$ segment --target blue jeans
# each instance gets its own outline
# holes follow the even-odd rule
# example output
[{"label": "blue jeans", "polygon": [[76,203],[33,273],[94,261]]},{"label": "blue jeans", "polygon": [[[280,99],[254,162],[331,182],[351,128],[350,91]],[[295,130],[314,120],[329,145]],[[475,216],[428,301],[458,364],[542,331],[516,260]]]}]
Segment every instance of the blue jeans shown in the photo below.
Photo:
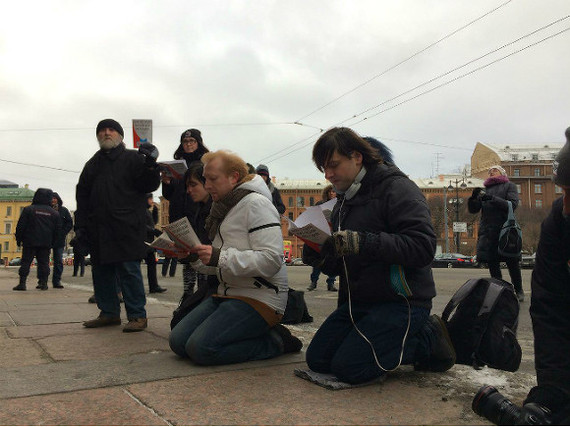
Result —
[{"label": "blue jeans", "polygon": [[140,265],[140,260],[100,265],[93,264],[92,269],[92,274],[95,294],[97,305],[101,312],[101,317],[120,317],[120,304],[118,294],[117,296],[118,289],[122,290],[123,297],[128,319],[143,318],[147,318],[145,309],[146,299]]},{"label": "blue jeans", "polygon": [[[310,276],[311,283],[312,283],[316,284],[321,273],[320,269],[316,268],[318,267],[313,267]],[[335,282],[336,276],[328,276],[326,280],[326,281],[328,288],[329,288],[333,287]]]},{"label": "blue jeans", "polygon": [[194,363],[201,365],[220,365],[272,358],[283,354],[282,341],[273,336],[267,323],[260,314],[248,304],[240,300],[209,297],[183,318],[174,328],[171,332],[169,340],[170,347],[178,356],[190,358]]},{"label": "blue jeans", "polygon": [[[386,373],[377,366],[370,346],[356,331],[350,319],[348,303],[345,303],[332,313],[317,331],[307,350],[306,360],[310,369],[316,372],[334,374],[339,380],[353,384],[359,384],[378,378]],[[372,304],[353,304],[352,312],[355,323],[372,344],[377,355],[379,363],[386,369],[393,369],[398,363],[402,347],[402,342],[408,323],[408,307],[406,303],[387,302]],[[402,365],[411,364],[429,356],[433,335],[427,325],[430,309],[411,306],[411,316],[410,329],[405,344]]]},{"label": "blue jeans", "polygon": [[63,253],[64,247],[60,247],[58,248],[53,248],[53,267],[52,284],[60,284],[63,271]]}]

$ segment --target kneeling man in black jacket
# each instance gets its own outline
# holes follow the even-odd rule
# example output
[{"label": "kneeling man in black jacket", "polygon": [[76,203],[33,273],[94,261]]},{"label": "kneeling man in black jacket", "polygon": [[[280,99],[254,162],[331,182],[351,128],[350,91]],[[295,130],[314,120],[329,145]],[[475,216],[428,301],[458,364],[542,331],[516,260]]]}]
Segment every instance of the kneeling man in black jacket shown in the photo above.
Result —
[{"label": "kneeling man in black jacket", "polygon": [[402,364],[413,364],[417,370],[446,371],[455,363],[455,352],[443,323],[439,317],[430,315],[432,300],[436,293],[430,265],[435,254],[436,240],[427,203],[419,188],[395,166],[385,162],[370,144],[349,128],[332,128],[320,137],[313,148],[313,161],[317,167],[334,186],[338,200],[332,212],[332,235],[318,253],[305,245],[303,257],[304,262],[320,268],[326,275],[340,275],[340,285],[337,308],[325,321],[314,336],[306,355],[308,367],[315,372],[334,374],[339,380],[353,384],[364,383],[378,378]]}]

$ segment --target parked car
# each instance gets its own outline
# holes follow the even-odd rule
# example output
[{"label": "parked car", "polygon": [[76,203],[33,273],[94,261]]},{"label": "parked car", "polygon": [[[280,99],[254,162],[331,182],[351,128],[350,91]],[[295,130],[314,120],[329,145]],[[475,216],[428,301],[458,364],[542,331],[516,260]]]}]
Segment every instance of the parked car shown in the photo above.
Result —
[{"label": "parked car", "polygon": [[90,255],[86,255],[88,256],[85,256],[85,264],[86,266],[91,265],[92,265]]},{"label": "parked car", "polygon": [[530,254],[526,253],[522,253],[521,260],[520,264],[521,268],[528,268],[533,269],[535,265],[535,263],[536,253]]},{"label": "parked car", "polygon": [[286,264],[288,265],[297,266],[301,266],[305,265],[302,260],[302,258],[293,258],[290,263]]},{"label": "parked car", "polygon": [[9,261],[9,266],[20,266],[21,264],[21,259],[20,257],[16,257]]},{"label": "parked car", "polygon": [[435,256],[432,263],[432,267],[445,267],[449,268],[462,267],[474,267],[475,263],[473,257],[461,254],[455,253],[442,253]]}]

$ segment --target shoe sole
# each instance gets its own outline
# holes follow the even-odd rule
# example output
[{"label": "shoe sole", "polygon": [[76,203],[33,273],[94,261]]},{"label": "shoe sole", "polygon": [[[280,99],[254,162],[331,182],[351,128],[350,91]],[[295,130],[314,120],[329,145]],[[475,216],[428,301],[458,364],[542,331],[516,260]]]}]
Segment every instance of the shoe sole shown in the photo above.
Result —
[{"label": "shoe sole", "polygon": [[86,328],[97,328],[111,326],[117,326],[122,324],[121,320],[117,320],[119,321],[108,322],[110,323],[99,324],[91,325],[86,325],[84,322],[83,326]]}]

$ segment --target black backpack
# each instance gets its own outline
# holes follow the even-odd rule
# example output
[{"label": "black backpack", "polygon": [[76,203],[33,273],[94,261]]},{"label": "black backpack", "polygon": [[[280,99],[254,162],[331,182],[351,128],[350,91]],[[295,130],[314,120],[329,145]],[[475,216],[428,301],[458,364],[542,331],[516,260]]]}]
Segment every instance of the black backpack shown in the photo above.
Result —
[{"label": "black backpack", "polygon": [[[517,371],[521,363],[522,351],[516,337],[516,330],[518,325],[519,303],[512,285],[504,280],[492,278],[470,279],[456,292],[443,311],[442,318],[446,324],[450,336],[456,352],[456,363],[470,365],[477,369],[485,365],[494,368],[512,372]],[[455,309],[454,315],[450,316]]]},{"label": "black backpack", "polygon": [[498,246],[498,255],[508,258],[519,258],[522,250],[522,230],[517,222],[513,212],[512,203],[508,200],[508,216],[500,231]]},{"label": "black backpack", "polygon": [[311,322],[313,321],[313,317],[309,315],[306,303],[304,297],[304,291],[297,291],[293,289],[288,289],[288,299],[286,308],[283,317],[281,321],[282,324],[293,324]]}]

